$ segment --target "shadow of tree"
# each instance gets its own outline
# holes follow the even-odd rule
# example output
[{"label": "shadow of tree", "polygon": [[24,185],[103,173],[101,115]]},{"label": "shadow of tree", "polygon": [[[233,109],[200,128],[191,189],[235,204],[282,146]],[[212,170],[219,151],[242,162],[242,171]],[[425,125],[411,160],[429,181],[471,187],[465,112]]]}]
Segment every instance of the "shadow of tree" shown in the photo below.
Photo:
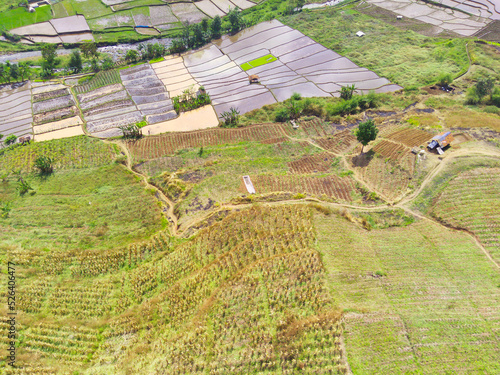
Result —
[{"label": "shadow of tree", "polygon": [[352,157],[352,161],[353,167],[359,167],[364,168],[362,167],[367,167],[371,161],[375,156],[375,152],[372,150],[368,151],[368,152]]}]

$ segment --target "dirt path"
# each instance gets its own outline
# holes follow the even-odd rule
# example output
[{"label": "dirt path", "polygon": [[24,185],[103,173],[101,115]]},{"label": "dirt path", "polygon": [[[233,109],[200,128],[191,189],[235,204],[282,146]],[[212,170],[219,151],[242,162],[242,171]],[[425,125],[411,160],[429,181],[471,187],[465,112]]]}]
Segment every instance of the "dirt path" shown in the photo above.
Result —
[{"label": "dirt path", "polygon": [[170,224],[172,235],[179,236],[178,229],[178,222],[174,212],[174,203],[158,188],[154,185],[150,184],[146,176],[136,171],[132,167],[132,158],[128,149],[125,144],[121,141],[116,141],[102,140],[106,143],[114,144],[118,146],[126,156],[126,162],[125,167],[131,172],[135,175],[141,178],[147,188],[155,190],[155,196],[166,208],[164,214]]},{"label": "dirt path", "polygon": [[[314,202],[333,209],[350,209],[367,212],[393,208],[399,208],[412,215],[420,219],[429,221],[439,225],[449,230],[453,230],[465,233],[470,237],[493,264],[500,270],[500,265],[495,261],[474,234],[464,229],[453,228],[433,219],[423,215],[413,210],[409,206],[411,203],[433,180],[445,167],[458,157],[465,156],[476,156],[480,155],[485,156],[500,157],[500,152],[495,151],[488,149],[473,150],[465,149],[459,149],[451,152],[427,174],[417,190],[402,199],[398,203],[386,200],[387,204],[374,206],[361,206],[350,204],[327,202],[314,198],[309,198],[298,200],[288,200],[273,202],[260,202],[258,203],[270,207],[274,206],[309,203]],[[132,167],[132,157],[126,145],[121,141],[112,141],[104,140],[104,142],[115,144],[122,150],[126,157],[126,168],[134,174],[142,179],[146,187],[154,190],[156,198],[166,206],[165,215],[170,224],[172,235],[179,237],[186,233],[189,229],[207,219],[208,215],[212,215],[224,210],[241,209],[252,207],[254,203],[235,204],[233,203],[222,203],[218,209],[202,217],[186,222],[182,231],[179,228],[178,220],[174,211],[174,203],[159,189],[155,186],[149,183],[146,176],[136,171]],[[307,139],[300,139],[291,137],[284,133],[287,138],[293,141],[304,141],[321,150],[342,159],[346,167],[350,169],[344,154],[339,154],[324,149]],[[354,174],[355,180],[364,185],[384,198],[384,196],[361,180]]]}]

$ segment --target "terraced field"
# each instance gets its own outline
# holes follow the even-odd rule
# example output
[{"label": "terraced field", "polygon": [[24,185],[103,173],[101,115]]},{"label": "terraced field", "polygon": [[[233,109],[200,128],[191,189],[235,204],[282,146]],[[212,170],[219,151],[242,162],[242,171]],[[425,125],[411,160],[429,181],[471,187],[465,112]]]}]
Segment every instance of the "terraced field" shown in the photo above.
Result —
[{"label": "terraced field", "polygon": [[[339,96],[340,87],[354,83],[360,93],[372,90],[378,92],[397,91],[400,87],[364,68],[360,68],[349,60],[315,42],[301,33],[274,20],[248,28],[234,36],[226,36],[202,49],[185,54],[182,59],[178,58],[172,59],[155,69],[168,88],[170,83],[183,87],[192,84],[203,86],[211,96],[215,109],[218,115],[232,107],[238,108],[243,113],[289,98],[293,92],[299,92],[303,97],[318,96]],[[244,71],[240,66],[246,63],[270,54],[278,60]],[[248,76],[256,74],[260,77],[260,85],[250,85]]]},{"label": "terraced field", "polygon": [[146,120],[148,124],[153,124],[169,120],[178,116],[173,108],[172,102],[163,83],[156,75],[150,64],[143,64],[138,66],[122,70],[120,70],[120,76],[127,91],[136,105],[141,114]]},{"label": "terraced field", "polygon": [[43,83],[39,84],[33,84],[32,90],[33,98],[33,130],[35,141],[41,141],[51,139],[65,138],[84,134],[82,126],[83,123],[79,115],[79,112],[72,94],[66,86],[59,84],[48,84]]},{"label": "terraced field", "polygon": [[405,227],[366,231],[345,220],[334,216],[316,216],[315,222],[318,235],[318,246],[326,269],[330,271],[327,284],[338,306],[352,310],[344,315],[345,331],[345,343],[351,369],[354,374],[443,373],[482,373],[493,374],[500,370],[496,355],[498,347],[497,333],[499,326],[498,270],[467,235],[443,228],[437,224],[422,220]]},{"label": "terraced field", "polygon": [[94,40],[92,33],[84,15],[80,14],[62,18],[54,19],[47,22],[42,22],[9,30],[12,34],[22,35],[29,40],[33,42],[44,43],[78,43],[87,40]]},{"label": "terraced field", "polygon": [[3,134],[4,138],[12,134],[18,137],[32,134],[32,121],[33,121],[31,105],[31,98],[30,83],[28,82],[17,88],[13,88],[9,85],[4,86],[0,91],[0,134]]},{"label": "terraced field", "polygon": [[368,2],[408,18],[412,18],[429,24],[439,31],[451,31],[463,36],[471,36],[486,26],[490,21],[490,19],[499,19],[498,6],[488,0],[472,1],[468,1],[446,0],[438,3],[443,5],[443,7],[423,1],[415,0],[405,0],[401,1],[389,0],[367,0]]},{"label": "terraced field", "polygon": [[496,261],[500,261],[500,220],[499,215],[500,209],[498,199],[498,190],[500,186],[500,168],[477,168],[470,171],[461,173],[451,180],[441,194],[434,199],[430,214],[447,224],[459,228],[463,228],[475,234]]}]

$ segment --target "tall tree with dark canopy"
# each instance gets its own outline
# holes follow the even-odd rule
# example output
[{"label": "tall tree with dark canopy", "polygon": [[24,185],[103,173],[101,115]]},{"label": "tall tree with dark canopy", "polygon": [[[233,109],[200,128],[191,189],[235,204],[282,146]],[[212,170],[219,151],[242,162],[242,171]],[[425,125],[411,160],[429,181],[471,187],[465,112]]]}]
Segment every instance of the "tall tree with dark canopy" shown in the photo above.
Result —
[{"label": "tall tree with dark canopy", "polygon": [[375,140],[378,134],[378,130],[373,120],[369,118],[369,120],[360,123],[358,127],[354,132],[357,139],[362,145],[361,154],[363,153],[363,148],[371,141]]}]

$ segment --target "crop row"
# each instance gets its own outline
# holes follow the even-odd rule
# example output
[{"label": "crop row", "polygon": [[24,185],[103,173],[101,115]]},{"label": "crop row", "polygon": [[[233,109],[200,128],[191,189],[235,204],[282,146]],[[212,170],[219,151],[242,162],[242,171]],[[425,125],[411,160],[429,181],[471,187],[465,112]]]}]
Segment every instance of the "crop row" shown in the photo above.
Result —
[{"label": "crop row", "polygon": [[450,181],[448,185],[435,201],[431,209],[432,215],[454,226],[467,229],[476,234],[495,259],[500,259],[500,223],[498,197],[498,191],[500,187],[500,168],[478,168],[473,170],[461,173]]},{"label": "crop row", "polygon": [[360,178],[367,182],[367,184],[383,194],[389,199],[394,199],[405,193],[409,185],[411,175],[408,171],[401,168],[401,167],[385,161],[381,158],[374,156],[366,166],[356,168]]},{"label": "crop row", "polygon": [[356,137],[353,136],[350,131],[346,129],[333,135],[321,138],[315,138],[314,140],[320,147],[324,149],[335,153],[340,154],[344,152],[350,148],[357,142]]},{"label": "crop row", "polygon": [[189,148],[211,146],[229,143],[237,143],[243,141],[260,141],[277,138],[283,135],[280,125],[276,124],[266,124],[262,125],[255,125],[239,129],[224,129],[220,128],[197,131],[178,133],[173,133],[152,137],[144,138],[138,141],[130,141],[128,145],[133,155],[135,160],[156,158],[173,154],[178,150]]},{"label": "crop row", "polygon": [[251,177],[257,193],[261,194],[265,193],[278,192],[305,193],[320,197],[324,196],[345,201],[352,201],[351,193],[355,190],[354,181],[348,177],[340,177],[332,175],[325,177],[293,176],[261,175]]},{"label": "crop row", "polygon": [[0,159],[0,170],[9,171],[13,170],[18,171],[29,172],[33,171],[35,160],[40,156],[48,156],[53,159],[55,168],[84,168],[103,165],[111,162],[115,157],[117,152],[114,147],[88,137],[74,137],[64,139],[54,140],[50,142],[33,142],[22,147],[15,148],[4,153]]},{"label": "crop row", "polygon": [[402,145],[386,140],[382,140],[373,147],[372,150],[377,153],[381,155],[382,157],[391,159],[393,161],[397,162],[401,160],[410,153],[410,150],[406,147]]},{"label": "crop row", "polygon": [[92,77],[89,82],[82,85],[79,85],[74,88],[76,93],[79,94],[86,93],[101,87],[117,83],[121,83],[120,75],[117,70],[108,70],[99,72]]},{"label": "crop row", "polygon": [[331,127],[320,119],[315,117],[313,120],[305,121],[300,121],[298,129],[294,129],[292,125],[288,123],[282,125],[284,131],[287,135],[292,137],[303,136],[307,138],[326,137],[331,133]]},{"label": "crop row", "polygon": [[406,128],[402,128],[404,129],[399,129],[385,136],[387,138],[402,143],[410,148],[418,146],[431,139],[432,135],[425,131],[418,129]]},{"label": "crop row", "polygon": [[291,173],[298,174],[304,174],[320,172],[328,172],[331,168],[334,157],[327,153],[320,153],[318,154],[305,156],[300,159],[289,162],[288,165]]},{"label": "crop row", "polygon": [[[211,329],[199,324],[194,326],[191,331],[172,341],[158,343],[154,349],[161,354],[162,361],[158,365],[157,371],[168,370],[171,374],[198,373],[222,374],[229,373],[249,373],[255,370],[288,374],[307,371],[320,374],[333,373],[345,373],[343,362],[344,355],[340,343],[341,326],[339,314],[313,315],[327,305],[327,296],[322,286],[321,277],[323,271],[321,262],[317,253],[310,250],[302,250],[256,262],[236,278],[231,281],[215,296],[211,316]],[[212,355],[206,356],[208,350]],[[270,332],[276,331],[276,336]]]}]

